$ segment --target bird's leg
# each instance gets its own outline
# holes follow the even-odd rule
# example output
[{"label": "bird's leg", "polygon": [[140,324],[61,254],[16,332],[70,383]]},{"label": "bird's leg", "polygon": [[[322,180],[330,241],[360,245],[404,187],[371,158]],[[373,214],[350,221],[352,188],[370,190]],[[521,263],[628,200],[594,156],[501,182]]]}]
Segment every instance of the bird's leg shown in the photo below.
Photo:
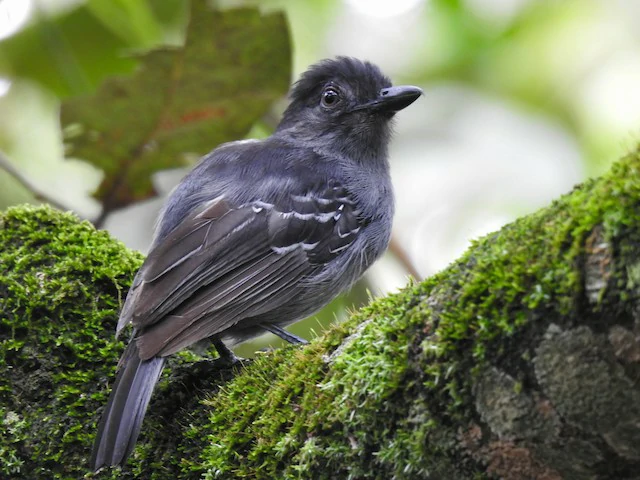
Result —
[{"label": "bird's leg", "polygon": [[263,323],[259,325],[266,330],[276,335],[286,341],[292,344],[308,344],[307,340],[291,333],[276,325],[272,324]]},{"label": "bird's leg", "polygon": [[227,347],[220,339],[214,339],[212,342],[217,351],[219,355],[219,359],[218,360],[228,364],[232,365],[241,361],[241,359],[234,354],[232,350]]}]

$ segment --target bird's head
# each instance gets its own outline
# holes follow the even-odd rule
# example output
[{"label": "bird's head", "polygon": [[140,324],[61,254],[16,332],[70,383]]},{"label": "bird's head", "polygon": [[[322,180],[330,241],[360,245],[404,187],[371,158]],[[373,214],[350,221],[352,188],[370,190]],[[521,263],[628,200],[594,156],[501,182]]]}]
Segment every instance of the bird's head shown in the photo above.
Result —
[{"label": "bird's head", "polygon": [[391,120],[395,113],[413,103],[423,92],[418,88],[411,86],[392,87],[390,80],[373,64],[348,57],[338,57],[333,59],[322,61],[310,67],[294,85],[290,93],[291,102],[285,113],[277,131],[302,141],[333,146],[347,151],[357,149],[362,152],[363,147],[375,155],[375,150],[381,148],[385,150],[390,136]]}]

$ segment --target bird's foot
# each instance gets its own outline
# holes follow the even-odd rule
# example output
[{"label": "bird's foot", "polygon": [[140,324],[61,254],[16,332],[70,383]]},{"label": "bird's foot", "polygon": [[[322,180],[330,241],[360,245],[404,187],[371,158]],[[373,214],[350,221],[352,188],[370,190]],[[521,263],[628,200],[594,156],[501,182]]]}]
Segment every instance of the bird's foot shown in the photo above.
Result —
[{"label": "bird's foot", "polygon": [[213,344],[219,354],[219,358],[214,360],[215,363],[222,366],[229,367],[246,362],[246,359],[236,356],[231,349],[229,349],[221,340],[217,339],[213,340]]}]

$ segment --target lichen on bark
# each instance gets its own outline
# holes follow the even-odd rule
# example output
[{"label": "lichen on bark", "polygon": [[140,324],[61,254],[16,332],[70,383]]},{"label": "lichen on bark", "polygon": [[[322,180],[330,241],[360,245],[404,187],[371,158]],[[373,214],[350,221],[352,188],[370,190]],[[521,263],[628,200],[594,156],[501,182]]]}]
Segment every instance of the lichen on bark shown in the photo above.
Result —
[{"label": "lichen on bark", "polygon": [[[433,277],[373,303],[302,348],[290,347],[259,355],[250,365],[238,370],[220,370],[203,357],[185,351],[171,360],[152,403],[133,457],[124,469],[103,469],[94,478],[338,478],[475,479],[479,478],[612,479],[637,478],[640,463],[640,153],[633,152],[616,164],[606,176],[586,182],[549,206],[477,241],[457,262]],[[96,422],[107,395],[122,344],[112,339],[119,306],[141,257],[75,217],[44,207],[17,207],[1,215],[0,298],[0,475],[12,478],[80,478],[85,475]]]}]

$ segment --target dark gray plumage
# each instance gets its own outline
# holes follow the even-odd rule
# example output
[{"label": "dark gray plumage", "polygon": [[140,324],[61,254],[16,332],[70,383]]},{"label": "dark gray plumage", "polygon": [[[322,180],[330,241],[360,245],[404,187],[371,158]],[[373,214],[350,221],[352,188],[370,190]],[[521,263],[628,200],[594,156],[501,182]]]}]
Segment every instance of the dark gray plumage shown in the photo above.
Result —
[{"label": "dark gray plumage", "polygon": [[161,215],[151,252],[137,274],[122,311],[117,330],[118,335],[128,322],[134,324],[133,336],[119,364],[118,375],[101,420],[91,459],[92,468],[124,463],[134,447],[153,388],[162,371],[164,357],[209,337],[223,357],[234,358],[227,347],[269,330],[290,341],[299,340],[282,328],[319,310],[358,279],[388,246],[394,206],[387,156],[391,120],[395,112],[414,102],[422,92],[417,87],[394,87],[375,65],[350,58],[341,57],[317,63],[304,73],[291,92],[291,103],[275,133],[265,140],[234,142],[222,145],[204,157],[171,194]]}]

